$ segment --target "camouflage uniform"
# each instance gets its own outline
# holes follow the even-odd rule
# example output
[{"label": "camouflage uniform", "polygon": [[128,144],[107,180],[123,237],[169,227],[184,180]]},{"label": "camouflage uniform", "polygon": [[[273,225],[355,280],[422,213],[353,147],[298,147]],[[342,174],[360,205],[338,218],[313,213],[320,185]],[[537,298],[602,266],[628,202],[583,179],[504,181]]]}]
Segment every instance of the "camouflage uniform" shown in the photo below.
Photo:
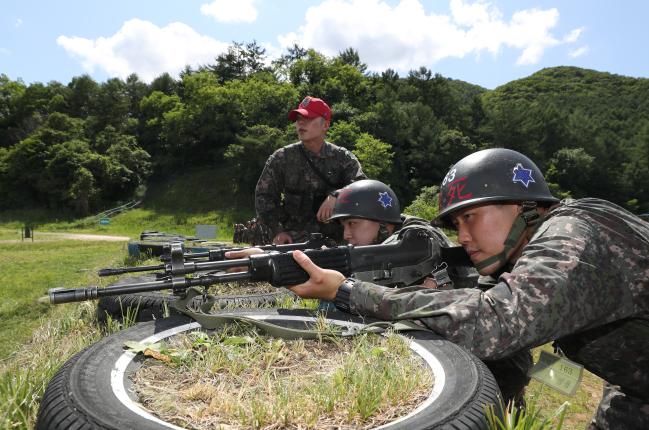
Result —
[{"label": "camouflage uniform", "polygon": [[596,415],[596,423],[590,428],[607,429],[649,429],[649,224],[610,202],[591,198],[564,202],[549,212],[537,229],[510,272],[501,274],[497,285],[485,292],[475,289],[442,291],[430,290],[396,290],[356,281],[350,297],[351,311],[384,319],[418,318],[428,327],[486,360],[498,359],[555,340],[566,355],[609,383],[620,387],[608,387]]},{"label": "camouflage uniform", "polygon": [[283,231],[288,232],[297,243],[308,239],[308,233],[321,232],[327,236],[340,235],[340,227],[338,223],[323,224],[318,222],[316,218],[317,211],[328,194],[356,180],[366,178],[357,158],[347,149],[325,142],[320,152],[315,154],[305,148],[304,153],[333,186],[327,185],[305,160],[301,152],[302,143],[298,142],[278,149],[268,159],[256,186],[255,195],[255,206],[258,217],[270,230],[272,237]]},{"label": "camouflage uniform", "polygon": [[[501,391],[505,403],[513,402],[517,406],[523,406],[525,388],[531,379],[527,375],[534,363],[529,349],[523,349],[508,357],[496,360],[483,360],[494,375]],[[405,229],[415,228],[424,230],[442,246],[451,246],[455,245],[441,230],[432,226],[430,222],[417,217],[405,216],[402,226],[382,243],[390,243],[398,240],[399,232]],[[480,279],[478,284],[478,275],[475,269],[469,269],[465,267],[448,267],[448,273],[454,288],[479,288],[486,291],[494,285],[487,284],[483,276]]]}]

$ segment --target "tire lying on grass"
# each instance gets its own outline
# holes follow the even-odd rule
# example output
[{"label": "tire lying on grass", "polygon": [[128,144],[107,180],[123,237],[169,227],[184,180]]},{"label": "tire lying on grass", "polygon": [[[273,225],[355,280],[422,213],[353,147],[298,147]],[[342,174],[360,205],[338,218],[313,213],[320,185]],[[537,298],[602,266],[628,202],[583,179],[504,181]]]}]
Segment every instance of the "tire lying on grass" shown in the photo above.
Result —
[{"label": "tire lying on grass", "polygon": [[[36,429],[92,429],[96,428],[115,429],[137,428],[138,430],[179,428],[152,415],[141,407],[131,390],[131,378],[147,358],[122,349],[126,340],[144,343],[151,343],[169,339],[175,335],[199,329],[199,324],[184,316],[175,316],[138,325],[104,338],[67,361],[51,380],[44,394],[38,414]],[[385,429],[450,429],[456,430],[487,429],[485,414],[486,404],[498,405],[499,392],[494,378],[481,361],[458,346],[430,332],[419,331],[407,333],[412,351],[430,367],[435,382],[426,400],[407,415],[378,428]],[[263,309],[237,309],[218,313],[245,316],[292,328],[311,328],[317,318],[316,312],[304,310]],[[364,321],[348,314],[335,312],[327,314],[326,323],[356,328]]]},{"label": "tire lying on grass", "polygon": [[[175,300],[175,297],[167,292],[158,292],[154,291],[116,296],[105,296],[99,298],[97,306],[97,317],[100,325],[106,325],[109,318],[115,321],[122,321],[124,316],[128,316],[134,322],[144,322],[163,318],[167,316],[179,314],[169,305],[171,301]],[[236,307],[270,307],[279,305],[284,299],[297,297],[286,288],[277,288],[270,292],[251,292],[244,294],[217,295],[214,307],[218,309]],[[156,280],[156,274],[149,274],[133,277],[123,278],[110,285],[121,285],[135,283],[151,282]],[[190,305],[197,307],[202,303],[202,297],[196,297]]]}]

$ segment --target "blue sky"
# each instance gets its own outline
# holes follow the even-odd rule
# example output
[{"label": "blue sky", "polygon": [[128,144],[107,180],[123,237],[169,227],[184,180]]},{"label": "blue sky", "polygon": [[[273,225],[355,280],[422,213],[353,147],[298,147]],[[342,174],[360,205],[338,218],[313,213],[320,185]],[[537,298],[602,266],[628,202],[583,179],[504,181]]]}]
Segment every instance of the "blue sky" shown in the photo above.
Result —
[{"label": "blue sky", "polygon": [[94,0],[3,0],[0,18],[0,73],[27,83],[57,81],[66,84],[75,76],[87,73],[100,83],[111,77],[125,77],[134,72],[147,82],[165,71],[175,75],[187,64],[194,66],[209,63],[231,43],[256,41],[266,48],[270,59],[280,55],[294,42],[331,56],[349,47],[355,48],[372,72],[393,68],[402,76],[422,65],[445,76],[492,88],[529,75],[545,67],[570,65],[636,77],[649,77],[649,1],[557,0],[301,0]]}]

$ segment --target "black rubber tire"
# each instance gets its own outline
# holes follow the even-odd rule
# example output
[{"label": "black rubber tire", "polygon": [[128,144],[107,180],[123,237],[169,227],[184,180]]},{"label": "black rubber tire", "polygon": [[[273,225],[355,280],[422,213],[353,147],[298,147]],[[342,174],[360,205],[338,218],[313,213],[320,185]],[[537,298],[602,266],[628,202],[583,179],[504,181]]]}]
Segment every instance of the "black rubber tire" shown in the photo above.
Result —
[{"label": "black rubber tire", "polygon": [[[37,419],[37,429],[136,429],[141,430],[179,428],[152,416],[139,407],[130,391],[130,376],[142,366],[144,358],[123,350],[124,341],[155,342],[195,328],[199,325],[183,315],[167,318],[137,325],[102,339],[66,362],[49,383],[42,400]],[[464,430],[488,428],[484,414],[486,405],[499,403],[499,392],[494,378],[483,363],[465,350],[431,332],[418,331],[407,334],[412,340],[412,350],[429,364],[434,373],[435,383],[427,400],[406,416],[380,427],[382,429],[443,429]],[[239,309],[219,313],[243,315],[294,328],[304,328],[315,321],[316,315],[313,311],[273,309]],[[333,312],[327,315],[328,322],[345,326],[364,323],[348,314]]]},{"label": "black rubber tire", "polygon": [[[134,322],[144,322],[179,314],[168,304],[176,298],[168,293],[154,291],[117,296],[106,296],[98,298],[97,311],[97,318],[100,325],[106,325],[109,317],[116,321],[122,321],[125,315],[134,314]],[[224,295],[216,296],[215,308],[220,309],[232,307],[270,307],[279,305],[283,299],[296,297],[293,293],[284,288],[279,288],[272,292],[236,295]],[[152,274],[123,278],[110,285],[120,285],[131,283],[149,282],[156,280],[156,276]],[[202,297],[196,297],[191,304],[198,306],[202,303]]]}]

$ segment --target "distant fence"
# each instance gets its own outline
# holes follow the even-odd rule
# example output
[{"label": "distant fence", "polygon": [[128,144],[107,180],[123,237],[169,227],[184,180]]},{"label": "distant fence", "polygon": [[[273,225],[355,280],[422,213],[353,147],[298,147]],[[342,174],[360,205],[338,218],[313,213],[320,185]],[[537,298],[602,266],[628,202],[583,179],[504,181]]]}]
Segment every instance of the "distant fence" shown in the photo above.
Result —
[{"label": "distant fence", "polygon": [[135,207],[141,203],[141,200],[133,200],[122,205],[108,210],[100,213],[93,217],[97,219],[109,218],[113,216]]}]

